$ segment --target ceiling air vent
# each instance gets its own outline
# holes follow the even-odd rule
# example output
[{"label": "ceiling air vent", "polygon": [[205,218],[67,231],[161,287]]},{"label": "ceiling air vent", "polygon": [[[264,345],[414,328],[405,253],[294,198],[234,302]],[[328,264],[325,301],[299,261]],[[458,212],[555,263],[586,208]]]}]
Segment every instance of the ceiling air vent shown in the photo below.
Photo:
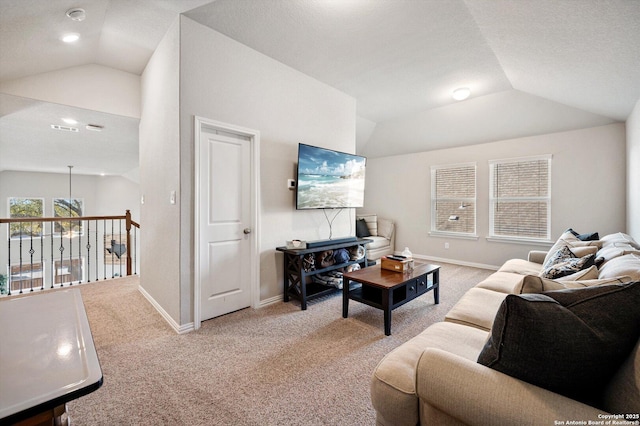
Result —
[{"label": "ceiling air vent", "polygon": [[84,9],[78,8],[71,8],[73,9],[69,9],[66,13],[66,16],[72,20],[77,21],[83,21],[86,17],[86,13]]},{"label": "ceiling air vent", "polygon": [[87,130],[96,131],[102,131],[104,127],[103,125],[93,124],[87,124],[86,127]]},{"label": "ceiling air vent", "polygon": [[77,132],[79,131],[78,128],[67,126],[58,125],[54,124],[51,124],[51,128],[55,130],[65,131],[70,132]]}]

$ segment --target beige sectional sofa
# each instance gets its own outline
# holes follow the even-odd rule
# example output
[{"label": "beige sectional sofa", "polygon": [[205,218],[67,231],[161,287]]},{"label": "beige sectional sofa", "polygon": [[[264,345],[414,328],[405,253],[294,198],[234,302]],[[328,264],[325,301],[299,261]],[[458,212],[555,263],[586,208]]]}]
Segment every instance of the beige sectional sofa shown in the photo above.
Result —
[{"label": "beige sectional sofa", "polygon": [[[638,340],[640,319],[637,315],[629,320],[635,323],[632,340],[620,362],[605,378],[608,383],[594,381],[584,388],[594,387],[600,399],[598,405],[591,405],[501,372],[499,364],[489,367],[478,362],[481,355],[486,359],[491,353],[491,347],[506,354],[516,343],[500,342],[500,338],[509,335],[507,326],[515,323],[504,321],[514,303],[526,303],[537,308],[536,299],[562,298],[567,294],[576,295],[580,292],[562,289],[583,288],[583,292],[615,292],[632,302],[622,291],[633,293],[637,299],[640,277],[640,245],[625,233],[612,234],[594,241],[583,241],[566,231],[548,252],[531,252],[528,260],[510,259],[495,273],[469,290],[448,313],[443,321],[430,326],[420,334],[393,350],[380,361],[373,374],[371,385],[371,398],[379,425],[544,425],[570,421],[603,421],[617,419],[609,415],[640,413],[640,344]],[[547,271],[551,256],[567,246],[577,257],[571,261],[589,256],[598,265],[586,266],[574,273],[555,279],[544,278],[541,274]],[[536,336],[549,339],[550,345],[563,344],[553,332],[543,334],[545,327],[554,327],[543,318],[534,321],[515,337],[531,338],[535,341]],[[541,350],[549,365],[538,366],[555,375],[554,352]],[[531,364],[534,371],[538,362],[535,354],[541,344],[530,353],[525,353],[522,362]],[[592,365],[588,368],[596,373],[600,369]],[[598,321],[598,309],[591,309]],[[570,352],[572,343],[567,340],[566,345]],[[611,320],[617,320],[614,314],[609,316]],[[631,311],[639,311],[638,304]],[[615,313],[615,308],[607,311]],[[608,353],[603,358],[611,358]]]}]

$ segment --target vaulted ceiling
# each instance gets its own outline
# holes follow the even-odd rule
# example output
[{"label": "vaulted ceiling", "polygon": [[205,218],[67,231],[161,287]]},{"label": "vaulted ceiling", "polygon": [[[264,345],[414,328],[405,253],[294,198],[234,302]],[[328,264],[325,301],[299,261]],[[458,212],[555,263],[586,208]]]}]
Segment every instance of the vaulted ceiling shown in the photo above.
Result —
[{"label": "vaulted ceiling", "polygon": [[[354,97],[357,102],[359,151],[376,156],[421,150],[598,125],[625,120],[640,97],[640,0],[627,0],[213,0],[0,0],[0,82],[85,64],[98,64],[140,75],[155,48],[175,18],[181,13],[258,51]],[[389,123],[421,122],[435,137],[388,143]],[[84,7],[88,17],[80,23],[69,20],[64,13],[72,7]],[[73,46],[61,44],[59,37],[65,31],[77,32],[83,38]],[[450,97],[456,87],[470,87],[470,99],[458,103]],[[0,125],[0,148],[5,149],[9,131]],[[495,125],[489,114],[507,116],[501,125]]]}]

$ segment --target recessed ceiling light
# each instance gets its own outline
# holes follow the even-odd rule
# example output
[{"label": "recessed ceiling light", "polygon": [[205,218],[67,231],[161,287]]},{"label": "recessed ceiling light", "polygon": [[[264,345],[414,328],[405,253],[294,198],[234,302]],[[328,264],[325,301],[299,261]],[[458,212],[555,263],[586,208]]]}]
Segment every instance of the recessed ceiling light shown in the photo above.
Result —
[{"label": "recessed ceiling light", "polygon": [[62,38],[62,41],[66,43],[72,43],[78,41],[80,37],[79,34],[75,33],[67,33],[69,34],[65,34]]},{"label": "recessed ceiling light", "polygon": [[77,120],[70,118],[62,118],[62,121],[70,125],[74,125],[78,124]]},{"label": "recessed ceiling light", "polygon": [[459,88],[454,90],[452,94],[453,99],[458,100],[458,101],[463,100],[469,97],[471,92],[469,88],[465,87],[461,88]]}]

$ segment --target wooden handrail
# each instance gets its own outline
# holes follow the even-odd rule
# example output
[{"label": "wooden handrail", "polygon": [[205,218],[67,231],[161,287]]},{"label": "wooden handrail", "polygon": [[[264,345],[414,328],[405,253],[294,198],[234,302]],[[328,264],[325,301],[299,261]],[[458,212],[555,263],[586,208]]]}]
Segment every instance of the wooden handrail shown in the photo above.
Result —
[{"label": "wooden handrail", "polygon": [[[120,216],[89,216],[67,217],[49,217],[33,218],[29,217],[21,218],[0,218],[0,223],[17,223],[24,222],[22,223],[37,222],[64,222],[86,220],[123,220],[127,219],[127,215]],[[137,228],[140,228],[140,226],[136,221],[130,220],[131,224]]]}]

